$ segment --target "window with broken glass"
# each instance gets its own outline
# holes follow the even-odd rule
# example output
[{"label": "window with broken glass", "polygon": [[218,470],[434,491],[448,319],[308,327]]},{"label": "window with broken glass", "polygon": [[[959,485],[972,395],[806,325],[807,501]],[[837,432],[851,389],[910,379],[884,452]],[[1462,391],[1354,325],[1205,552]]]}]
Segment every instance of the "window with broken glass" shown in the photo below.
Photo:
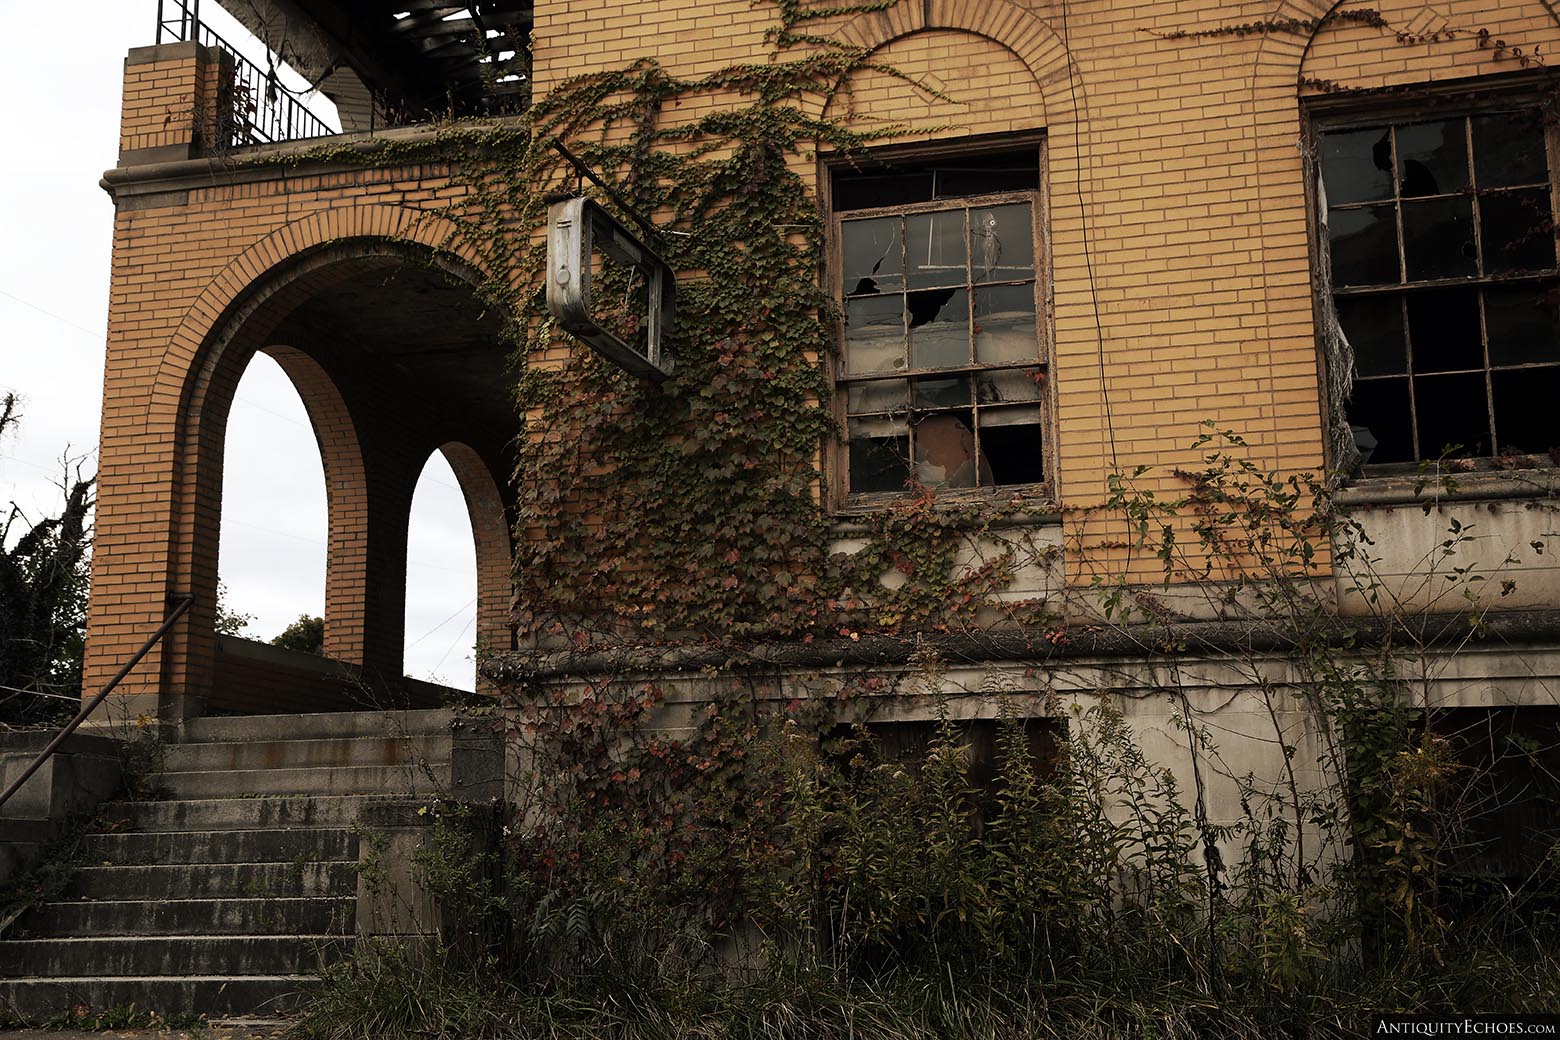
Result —
[{"label": "window with broken glass", "polygon": [[836,380],[844,408],[847,444],[842,476],[851,497],[903,491],[915,485],[953,489],[1042,484],[1046,478],[1043,418],[1046,376],[1038,150],[1003,155],[835,172],[832,197],[838,282],[843,314],[843,346]]},{"label": "window with broken glass", "polygon": [[1327,128],[1320,133],[1322,210],[1333,298],[1341,328],[1353,352],[1355,373],[1346,416],[1366,464],[1412,463],[1451,456],[1478,457],[1548,454],[1560,444],[1560,428],[1552,414],[1560,392],[1560,283],[1556,262],[1550,132],[1537,111],[1494,111]]}]

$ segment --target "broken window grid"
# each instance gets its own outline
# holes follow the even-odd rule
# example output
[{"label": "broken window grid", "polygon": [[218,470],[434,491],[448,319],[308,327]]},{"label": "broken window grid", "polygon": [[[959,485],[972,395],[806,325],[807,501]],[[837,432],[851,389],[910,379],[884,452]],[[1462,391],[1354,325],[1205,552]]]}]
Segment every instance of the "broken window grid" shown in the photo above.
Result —
[{"label": "broken window grid", "polygon": [[1321,135],[1326,232],[1335,304],[1357,364],[1348,416],[1366,462],[1409,463],[1448,454],[1479,456],[1548,452],[1560,442],[1549,412],[1560,393],[1560,286],[1556,265],[1548,134],[1536,113],[1494,112],[1326,131]]},{"label": "broken window grid", "polygon": [[1021,192],[948,202],[857,211],[839,219],[838,234],[845,329],[841,385],[846,397],[849,489],[852,493],[899,492],[913,481],[933,487],[964,488],[1042,483],[1044,479],[1042,405],[1045,371],[1041,350],[1035,193]]}]

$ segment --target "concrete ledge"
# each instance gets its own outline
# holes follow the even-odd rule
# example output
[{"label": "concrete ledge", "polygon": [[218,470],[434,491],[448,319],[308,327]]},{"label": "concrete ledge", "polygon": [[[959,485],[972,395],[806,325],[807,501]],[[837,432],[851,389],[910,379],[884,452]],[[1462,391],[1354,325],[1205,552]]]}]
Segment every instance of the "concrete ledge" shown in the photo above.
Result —
[{"label": "concrete ledge", "polygon": [[[1334,502],[1339,505],[1361,507],[1411,504],[1420,505],[1450,502],[1552,497],[1560,494],[1560,469],[1525,469],[1430,473],[1424,474],[1362,477],[1334,493]],[[1454,486],[1448,490],[1444,482],[1449,479]]]},{"label": "concrete ledge", "polygon": [[[79,732],[71,736],[0,809],[0,880],[8,879],[31,866],[58,835],[65,820],[75,814],[92,811],[119,788],[123,767],[119,741],[104,736]],[[0,736],[0,785],[8,788],[54,737],[54,731],[33,731]]]},{"label": "concrete ledge", "polygon": [[1489,612],[1475,633],[1465,613],[1433,614],[1394,619],[1333,617],[1308,632],[1276,620],[1170,621],[1152,624],[1039,626],[897,636],[865,635],[856,640],[828,639],[738,645],[719,643],[612,645],[578,651],[515,651],[493,654],[481,665],[484,676],[501,684],[630,673],[649,674],[717,669],[801,669],[852,666],[900,666],[909,664],[916,653],[931,650],[947,661],[963,664],[1016,660],[1043,663],[1084,658],[1145,659],[1203,653],[1283,652],[1304,644],[1342,646],[1404,634],[1429,646],[1486,640],[1501,644],[1560,642],[1560,609]]},{"label": "concrete ledge", "polygon": [[[78,733],[71,736],[28,780],[0,810],[0,818],[31,820],[59,820],[73,813],[91,809],[114,792],[121,778],[122,763],[119,742],[100,735]],[[0,740],[0,782],[7,787],[28,768],[54,735],[49,731],[10,735]]]},{"label": "concrete ledge", "polygon": [[194,41],[177,42],[152,45],[131,48],[125,60],[126,67],[170,61],[198,59],[209,62],[211,60],[210,49]]}]

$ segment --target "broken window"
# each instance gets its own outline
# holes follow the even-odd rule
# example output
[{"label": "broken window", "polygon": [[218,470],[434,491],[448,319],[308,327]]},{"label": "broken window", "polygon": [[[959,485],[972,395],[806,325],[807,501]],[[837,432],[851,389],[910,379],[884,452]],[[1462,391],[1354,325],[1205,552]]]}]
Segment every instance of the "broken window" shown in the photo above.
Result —
[{"label": "broken window", "polygon": [[1548,131],[1537,111],[1499,111],[1324,129],[1320,136],[1322,229],[1338,323],[1353,352],[1355,372],[1346,416],[1365,463],[1411,463],[1448,456],[1546,454],[1560,444],[1560,429],[1548,415],[1553,402],[1560,399],[1560,278],[1557,273]]},{"label": "broken window", "polygon": [[1447,820],[1447,866],[1452,877],[1497,879],[1517,888],[1545,865],[1560,839],[1560,707],[1537,705],[1518,708],[1443,708],[1432,715],[1431,727],[1448,742],[1453,767],[1439,805]]},{"label": "broken window", "polygon": [[1000,796],[1007,781],[1002,772],[1005,757],[1014,746],[1006,741],[1010,725],[1023,737],[1021,747],[1027,751],[1027,765],[1033,776],[1052,783],[1059,775],[1067,731],[1065,721],[1048,717],[1023,717],[1008,719],[975,719],[950,721],[947,731],[939,735],[940,722],[934,719],[840,725],[834,729],[832,746],[840,767],[850,768],[853,763],[894,763],[919,776],[940,737],[963,749],[959,759],[964,769],[967,791],[977,826],[982,828],[1000,813]]},{"label": "broken window", "polygon": [[851,496],[902,491],[914,484],[951,489],[1040,484],[1046,480],[1043,427],[1046,375],[1043,329],[1044,270],[1039,229],[1039,154],[1032,150],[991,156],[837,171],[833,180],[837,283],[844,317],[842,357],[837,380],[844,407],[847,441],[845,484]]}]

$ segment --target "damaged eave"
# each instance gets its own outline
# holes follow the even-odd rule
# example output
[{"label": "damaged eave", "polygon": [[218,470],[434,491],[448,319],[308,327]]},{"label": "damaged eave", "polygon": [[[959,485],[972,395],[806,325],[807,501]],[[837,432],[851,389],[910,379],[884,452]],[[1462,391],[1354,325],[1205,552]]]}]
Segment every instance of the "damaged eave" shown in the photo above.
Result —
[{"label": "damaged eave", "polygon": [[[524,94],[524,58],[533,19],[531,0],[489,0],[485,3],[454,4],[423,0],[218,0],[235,18],[330,98],[341,111],[344,131],[361,130],[390,121],[406,121],[456,109],[466,112],[489,111]],[[500,61],[497,54],[514,50],[514,57]]]}]

